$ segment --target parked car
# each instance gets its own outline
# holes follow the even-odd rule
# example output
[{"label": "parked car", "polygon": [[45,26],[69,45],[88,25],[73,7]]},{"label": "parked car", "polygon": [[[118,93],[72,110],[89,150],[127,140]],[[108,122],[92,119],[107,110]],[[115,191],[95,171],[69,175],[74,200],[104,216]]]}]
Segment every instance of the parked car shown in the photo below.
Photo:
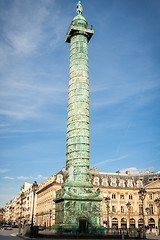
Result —
[{"label": "parked car", "polygon": [[12,226],[8,225],[2,225],[2,229],[7,230],[12,230]]},{"label": "parked car", "polygon": [[12,228],[19,228],[19,226],[17,225],[12,225]]}]

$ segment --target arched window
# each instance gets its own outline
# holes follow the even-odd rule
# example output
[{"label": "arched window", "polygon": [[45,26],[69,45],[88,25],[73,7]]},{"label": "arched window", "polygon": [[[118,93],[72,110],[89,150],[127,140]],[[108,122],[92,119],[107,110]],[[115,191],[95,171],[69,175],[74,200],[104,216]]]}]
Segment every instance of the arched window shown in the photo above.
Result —
[{"label": "arched window", "polygon": [[99,178],[97,177],[94,178],[94,183],[93,184],[97,186],[99,185]]},{"label": "arched window", "polygon": [[116,185],[116,179],[112,179],[111,182],[111,186],[115,187]]},{"label": "arched window", "polygon": [[102,181],[103,186],[107,186],[108,184],[107,179],[103,179],[103,183]]},{"label": "arched window", "polygon": [[119,184],[121,186],[119,187],[124,187],[124,181],[122,179]]},{"label": "arched window", "polygon": [[62,175],[58,175],[57,178],[57,182],[61,184],[62,182],[63,184],[63,176]]},{"label": "arched window", "polygon": [[113,218],[112,221],[112,228],[117,228],[118,230],[118,219],[117,218]]},{"label": "arched window", "polygon": [[133,186],[132,181],[133,180],[128,180],[128,187],[132,187]]},{"label": "arched window", "polygon": [[140,180],[138,180],[137,183],[137,187],[139,188],[143,187],[142,181]]},{"label": "arched window", "polygon": [[129,224],[130,228],[135,228],[135,219],[134,218],[130,218]]},{"label": "arched window", "polygon": [[122,218],[121,221],[121,228],[125,228],[126,230],[127,226],[127,220],[124,218]]}]

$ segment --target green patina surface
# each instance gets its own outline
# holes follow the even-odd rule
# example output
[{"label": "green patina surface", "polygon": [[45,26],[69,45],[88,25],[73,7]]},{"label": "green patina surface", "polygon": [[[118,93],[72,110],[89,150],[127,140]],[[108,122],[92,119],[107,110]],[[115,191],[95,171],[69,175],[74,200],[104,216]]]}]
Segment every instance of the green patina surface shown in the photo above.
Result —
[{"label": "green patina surface", "polygon": [[55,200],[56,204],[56,223],[55,228],[61,227],[61,232],[69,231],[74,232],[78,229],[80,219],[86,219],[89,231],[93,233],[99,233],[100,223],[100,203],[102,199],[99,190],[94,189],[92,185],[89,181],[89,91],[88,68],[88,43],[94,32],[91,30],[87,29],[87,23],[85,19],[81,14],[83,10],[79,0],[77,7],[77,16],[73,19],[67,34],[66,41],[70,43],[70,58],[69,77],[68,100],[67,134],[66,153],[66,179],[61,190],[57,191]]}]

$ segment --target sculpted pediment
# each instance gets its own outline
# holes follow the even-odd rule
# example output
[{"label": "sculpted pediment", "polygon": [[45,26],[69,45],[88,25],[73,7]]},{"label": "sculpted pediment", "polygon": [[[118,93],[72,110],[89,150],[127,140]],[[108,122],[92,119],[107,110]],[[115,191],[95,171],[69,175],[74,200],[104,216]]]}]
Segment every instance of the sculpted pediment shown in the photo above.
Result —
[{"label": "sculpted pediment", "polygon": [[156,189],[160,189],[160,180],[155,180],[157,181],[154,181],[150,183],[145,186],[145,189],[154,189],[152,188]]}]

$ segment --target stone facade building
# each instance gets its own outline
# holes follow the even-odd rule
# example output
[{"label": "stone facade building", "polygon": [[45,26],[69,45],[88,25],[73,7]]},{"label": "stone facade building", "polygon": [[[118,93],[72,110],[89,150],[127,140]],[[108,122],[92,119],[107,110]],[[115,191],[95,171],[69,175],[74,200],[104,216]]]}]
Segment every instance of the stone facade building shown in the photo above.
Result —
[{"label": "stone facade building", "polygon": [[[5,212],[4,217],[6,223],[13,225],[18,225],[20,222],[20,218],[21,220],[22,225],[25,224],[29,224],[31,223],[33,204],[33,195],[32,184],[25,182],[23,186],[21,188],[19,194],[13,199],[15,200],[11,200],[6,204],[5,208]],[[36,210],[36,206],[37,206],[36,202],[37,196],[35,196],[35,206],[34,213]]]},{"label": "stone facade building", "polygon": [[[108,227],[107,220],[109,220],[109,227],[121,228],[136,227],[136,228],[142,226],[142,202],[138,193],[142,187],[146,190],[146,194],[144,202],[144,213],[145,225],[154,227],[158,227],[158,219],[160,219],[160,210],[155,201],[156,199],[160,199],[160,172],[149,173],[148,171],[138,174],[130,174],[127,170],[125,174],[118,171],[115,173],[110,173],[98,172],[97,168],[90,169],[90,182],[93,184],[94,188],[100,189],[101,196],[103,197],[103,201],[101,203],[101,224]],[[34,219],[34,224],[49,227],[55,224],[55,204],[54,200],[56,196],[56,191],[60,189],[65,180],[65,167],[61,171],[50,177],[44,182],[39,185],[39,189],[37,192],[35,200]],[[5,211],[3,218],[8,223],[15,225],[17,225],[20,217],[22,224],[31,223],[33,200],[32,184],[25,183],[21,188],[20,192],[15,199],[10,201],[6,204]],[[106,203],[106,197],[111,199]],[[128,209],[127,205],[128,201],[130,204]],[[109,210],[107,213],[107,205]]]},{"label": "stone facade building", "polygon": [[[107,219],[109,219],[109,227],[123,228],[134,227],[141,227],[143,222],[142,217],[142,201],[141,201],[138,193],[141,188],[145,188],[146,192],[146,196],[144,202],[144,212],[145,224],[154,227],[158,226],[159,210],[155,203],[155,199],[160,198],[160,173],[149,173],[148,169],[145,173],[135,174],[130,174],[127,170],[124,174],[119,172],[113,173],[105,173],[99,172],[96,168],[90,169],[90,182],[93,184],[94,188],[100,188],[101,196],[103,197],[103,201],[101,203],[101,224],[107,227]],[[63,170],[47,179],[44,183],[41,184],[37,193],[37,205],[36,220],[36,224],[45,226],[49,227],[55,223],[55,205],[54,201],[56,194],[55,195],[56,190],[60,189],[65,177],[65,170],[63,167]],[[106,196],[110,198],[108,203],[109,207],[109,211],[107,215],[107,204],[105,200]],[[127,208],[127,203],[130,202],[129,208]]]},{"label": "stone facade building", "polygon": [[61,186],[64,181],[64,177],[65,169],[64,167],[60,172],[53,175],[40,185],[37,194],[37,200],[36,219],[36,224],[40,226],[45,226],[49,227],[55,224],[55,204],[53,200],[56,196],[56,191],[62,188],[61,187]]}]

